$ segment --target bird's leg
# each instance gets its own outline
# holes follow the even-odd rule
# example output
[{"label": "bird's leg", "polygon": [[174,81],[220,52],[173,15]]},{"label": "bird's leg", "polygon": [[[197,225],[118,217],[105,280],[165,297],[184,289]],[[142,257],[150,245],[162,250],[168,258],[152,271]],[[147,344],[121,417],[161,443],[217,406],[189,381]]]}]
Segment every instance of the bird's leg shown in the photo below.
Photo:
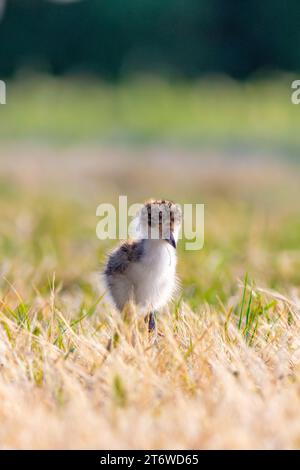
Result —
[{"label": "bird's leg", "polygon": [[156,330],[156,326],[155,315],[153,311],[152,310],[149,314],[148,329],[149,333],[151,333],[155,331]]}]

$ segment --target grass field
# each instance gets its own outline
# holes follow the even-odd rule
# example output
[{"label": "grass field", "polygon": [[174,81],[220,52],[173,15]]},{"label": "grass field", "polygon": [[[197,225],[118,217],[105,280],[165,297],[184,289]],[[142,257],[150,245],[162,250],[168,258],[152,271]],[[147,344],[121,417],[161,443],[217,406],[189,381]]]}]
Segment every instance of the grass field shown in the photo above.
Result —
[{"label": "grass field", "polygon": [[[43,149],[8,148],[1,152],[1,236],[0,240],[1,272],[0,288],[1,302],[1,362],[0,391],[2,406],[0,440],[2,448],[87,447],[223,447],[299,447],[299,296],[300,258],[298,176],[294,170],[281,165],[269,167],[268,163],[229,166],[202,157],[201,163],[192,155],[166,157],[157,150],[142,157],[148,162],[147,180],[139,156],[110,150],[80,149],[64,153]],[[205,248],[199,252],[179,252],[179,274],[182,280],[182,295],[160,318],[160,328],[166,335],[155,344],[149,342],[143,323],[135,333],[135,325],[125,324],[104,306],[105,299],[100,299],[98,274],[108,243],[98,241],[95,235],[97,204],[103,200],[114,201],[114,194],[128,193],[132,202],[158,193],[163,185],[165,194],[176,196],[179,202],[193,201],[206,203]],[[110,352],[105,348],[114,333],[114,343]],[[158,176],[157,160],[161,163]],[[112,168],[112,151],[115,164]]]},{"label": "grass field", "polygon": [[[271,145],[266,153],[261,150],[268,139],[268,118],[264,121],[261,141],[250,126],[250,136],[231,158],[216,148],[209,150],[183,144],[189,131],[182,137],[180,146],[164,145],[158,137],[148,146],[129,145],[128,139],[115,146],[93,141],[100,124],[76,126],[73,109],[68,107],[68,89],[59,107],[60,122],[55,124],[52,99],[48,100],[48,122],[33,111],[47,112],[45,104],[28,103],[24,110],[7,108],[7,121],[1,121],[0,176],[0,419],[0,444],[1,448],[293,448],[300,448],[300,232],[299,163],[270,157],[272,145],[278,148],[292,133],[297,147],[297,135],[293,134],[286,114],[278,111],[281,120],[287,118],[285,131],[273,126]],[[128,309],[125,321],[106,305],[99,274],[107,251],[114,243],[96,239],[96,208],[100,202],[117,202],[118,194],[127,194],[130,202],[141,202],[148,197],[168,197],[180,202],[205,203],[205,247],[200,252],[185,252],[181,242],[178,250],[181,293],[159,317],[159,329],[164,334],[155,341],[149,337],[133,306]],[[226,134],[226,127],[211,117],[210,137]],[[246,131],[245,122],[238,123],[237,115],[234,121],[227,121],[240,139]],[[82,110],[91,122],[95,121],[91,99]],[[154,118],[164,116],[153,107],[153,120],[159,133],[164,131]],[[175,134],[186,117],[181,117],[177,126],[169,125],[168,135]],[[257,94],[251,103],[258,116],[260,98]],[[143,125],[151,134],[153,127],[143,119]],[[118,127],[122,129],[122,121],[118,113]],[[123,126],[127,134],[129,117]],[[76,145],[70,145],[73,131]],[[254,144],[250,152],[247,141]],[[103,116],[104,128],[109,125]],[[51,140],[57,132],[58,141]]]},{"label": "grass field", "polygon": [[0,139],[9,141],[18,139],[37,142],[53,142],[57,145],[74,145],[74,143],[135,144],[141,144],[157,142],[175,146],[193,147],[204,146],[216,148],[224,154],[224,150],[247,151],[251,154],[257,148],[271,150],[273,156],[284,153],[298,159],[300,143],[299,131],[300,121],[299,107],[291,104],[292,85],[293,77],[289,75],[279,76],[275,79],[256,79],[242,84],[225,77],[211,77],[190,83],[179,82],[171,84],[154,78],[136,78],[118,85],[112,85],[85,78],[57,80],[43,76],[30,79],[21,75],[20,79],[7,83],[7,105],[0,107]]}]

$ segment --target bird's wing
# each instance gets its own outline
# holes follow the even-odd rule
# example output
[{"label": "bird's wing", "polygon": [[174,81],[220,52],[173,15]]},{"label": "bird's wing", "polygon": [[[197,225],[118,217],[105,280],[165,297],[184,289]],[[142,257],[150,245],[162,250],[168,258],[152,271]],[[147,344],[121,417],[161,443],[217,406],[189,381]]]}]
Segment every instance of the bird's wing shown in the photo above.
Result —
[{"label": "bird's wing", "polygon": [[105,272],[106,275],[120,274],[125,273],[130,263],[139,261],[143,253],[143,241],[138,241],[136,242],[124,242],[121,246],[111,253],[109,257]]}]

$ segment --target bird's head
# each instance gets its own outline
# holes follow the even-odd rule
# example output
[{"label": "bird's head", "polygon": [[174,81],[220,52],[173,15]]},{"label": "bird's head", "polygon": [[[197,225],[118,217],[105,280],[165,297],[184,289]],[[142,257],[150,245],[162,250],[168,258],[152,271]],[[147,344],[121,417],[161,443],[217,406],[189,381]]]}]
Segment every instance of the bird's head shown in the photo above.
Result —
[{"label": "bird's head", "polygon": [[139,223],[141,235],[144,238],[155,240],[164,240],[176,249],[182,218],[182,214],[180,206],[170,201],[164,200],[150,200],[145,202],[145,203],[139,214]]}]

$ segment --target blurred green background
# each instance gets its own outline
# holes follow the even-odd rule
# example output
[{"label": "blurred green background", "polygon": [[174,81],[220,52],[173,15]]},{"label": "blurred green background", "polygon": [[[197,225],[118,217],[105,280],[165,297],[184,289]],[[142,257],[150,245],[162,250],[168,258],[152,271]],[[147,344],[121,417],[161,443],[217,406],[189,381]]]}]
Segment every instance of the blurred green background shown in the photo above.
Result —
[{"label": "blurred green background", "polygon": [[109,0],[0,0],[0,79],[7,81],[7,106],[0,106],[0,137],[2,141],[25,140],[65,145],[87,142],[95,144],[147,144],[155,142],[176,146],[213,148],[218,150],[248,154],[257,149],[298,159],[300,141],[299,132],[299,108],[291,103],[291,84],[300,68],[300,7],[297,1],[261,1],[181,0]]},{"label": "blurred green background", "polygon": [[163,80],[146,78],[124,81],[118,85],[101,82],[90,78],[55,78],[40,76],[14,81],[8,88],[8,105],[0,107],[0,139],[5,140],[28,140],[36,143],[49,142],[62,145],[85,143],[114,145],[149,144],[154,142],[170,146],[214,148],[223,152],[250,153],[258,149],[268,152],[272,152],[273,156],[284,155],[293,158],[297,157],[300,144],[300,111],[298,106],[292,104],[290,98],[290,78],[286,76],[271,80],[262,80],[240,83],[227,78],[203,79],[193,83],[181,82],[171,83]]},{"label": "blurred green background", "polygon": [[292,81],[300,77],[300,4],[296,1],[147,0],[81,0],[76,1],[24,0],[0,0],[0,79],[7,82],[7,104],[0,107],[0,204],[1,212],[0,254],[5,261],[1,269],[18,281],[22,272],[24,296],[32,278],[41,290],[45,286],[50,272],[55,271],[66,287],[79,285],[92,292],[90,274],[93,269],[97,270],[109,245],[95,238],[96,208],[101,201],[117,202],[118,194],[127,194],[131,202],[140,202],[150,197],[170,198],[180,202],[202,202],[206,204],[205,249],[198,253],[184,253],[181,257],[180,273],[186,297],[193,306],[204,300],[213,303],[230,298],[237,290],[236,280],[244,278],[245,272],[263,285],[279,288],[298,285],[300,268],[299,204],[300,106],[291,104]]},{"label": "blurred green background", "polygon": [[245,78],[260,70],[279,70],[294,71],[300,69],[300,33],[299,22],[300,8],[298,0],[253,0],[247,1],[233,0],[134,0],[1,0],[2,21],[0,28],[0,76],[13,76],[23,66],[30,66],[56,74],[79,71],[95,73],[108,79],[118,79],[136,72],[153,72],[171,77],[195,78],[204,73],[223,73],[236,78]]}]

